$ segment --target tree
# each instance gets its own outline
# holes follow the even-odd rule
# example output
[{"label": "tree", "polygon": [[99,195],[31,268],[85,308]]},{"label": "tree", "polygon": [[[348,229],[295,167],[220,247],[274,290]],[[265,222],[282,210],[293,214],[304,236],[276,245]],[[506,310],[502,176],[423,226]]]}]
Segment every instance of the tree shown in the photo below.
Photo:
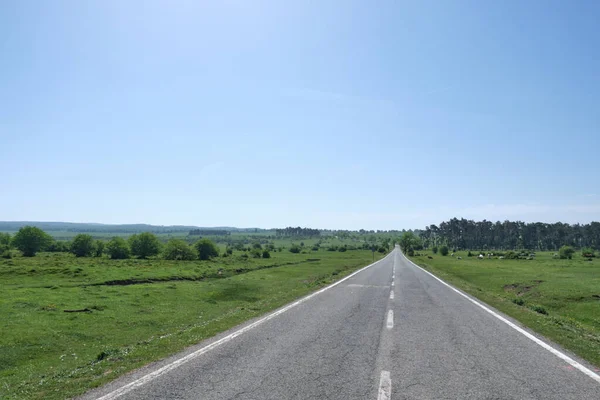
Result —
[{"label": "tree", "polygon": [[437,254],[438,252],[438,248],[437,246],[433,246],[432,249],[433,254]]},{"label": "tree", "polygon": [[205,238],[196,242],[195,246],[198,253],[199,260],[208,260],[219,255],[218,247],[210,240]]},{"label": "tree", "polygon": [[127,242],[123,238],[119,237],[113,237],[106,245],[106,251],[111,259],[126,259],[130,257],[130,250]]},{"label": "tree", "polygon": [[444,245],[445,246],[441,246],[439,250],[441,255],[443,256],[447,256],[449,252],[448,246]]},{"label": "tree", "polygon": [[102,257],[104,251],[105,245],[105,244],[103,241],[99,240],[97,240],[95,244],[95,248],[94,255],[96,257]]},{"label": "tree", "polygon": [[270,258],[271,256],[269,251],[265,249],[266,250],[263,250],[262,254],[262,258],[267,259],[265,258]]},{"label": "tree", "polygon": [[572,257],[575,252],[575,251],[571,246],[563,245],[559,250],[559,258],[562,259],[572,259]]},{"label": "tree", "polygon": [[129,239],[129,243],[131,251],[133,255],[143,259],[153,256],[157,255],[160,251],[160,243],[157,237],[153,234],[149,232],[143,232],[145,233],[136,234],[132,235]]},{"label": "tree", "polygon": [[418,244],[418,239],[414,234],[414,233],[407,231],[406,233],[405,231],[399,241],[400,246],[404,252],[407,252],[412,249],[413,251]]},{"label": "tree", "polygon": [[179,239],[170,239],[165,246],[163,253],[163,257],[168,260],[193,260],[197,258],[197,255],[195,251],[188,243],[183,240]]},{"label": "tree", "polygon": [[301,249],[299,245],[294,244],[290,247],[289,251],[292,253],[296,253],[294,254],[300,253]]},{"label": "tree", "polygon": [[95,248],[94,244],[94,240],[91,235],[85,234],[77,234],[74,238],[71,244],[70,251],[72,253],[77,257],[87,257],[91,256],[94,252]]},{"label": "tree", "polygon": [[30,257],[34,256],[39,251],[43,250],[52,243],[52,237],[42,230],[33,226],[24,226],[17,232],[12,240],[12,245],[22,252],[23,256]]},{"label": "tree", "polygon": [[11,238],[10,234],[6,233],[0,233],[0,253],[10,250]]}]

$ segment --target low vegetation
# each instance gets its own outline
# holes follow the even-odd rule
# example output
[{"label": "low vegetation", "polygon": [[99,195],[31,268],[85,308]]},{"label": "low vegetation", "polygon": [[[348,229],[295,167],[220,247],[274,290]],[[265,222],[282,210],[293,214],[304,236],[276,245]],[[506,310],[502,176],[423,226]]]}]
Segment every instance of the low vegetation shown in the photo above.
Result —
[{"label": "low vegetation", "polygon": [[561,247],[562,256],[556,257],[554,252],[513,251],[507,252],[473,252],[474,257],[468,257],[466,251],[456,252],[453,257],[441,257],[430,251],[421,251],[419,255],[411,258],[414,262],[435,274],[512,317],[534,330],[600,367],[600,261],[587,257],[589,249],[579,254]]}]

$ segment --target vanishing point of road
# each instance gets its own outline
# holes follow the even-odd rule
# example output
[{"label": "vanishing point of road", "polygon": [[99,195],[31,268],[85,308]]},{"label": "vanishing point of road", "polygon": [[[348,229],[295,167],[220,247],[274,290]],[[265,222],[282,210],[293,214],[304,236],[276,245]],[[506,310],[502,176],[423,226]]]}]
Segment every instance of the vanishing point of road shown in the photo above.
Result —
[{"label": "vanishing point of road", "polygon": [[199,344],[182,353],[146,367],[86,394],[81,399],[121,400],[148,399],[258,400],[275,399],[378,399],[559,399],[600,400],[600,378],[596,369],[544,339],[533,334],[502,314],[449,286],[413,264],[396,248],[387,257],[333,285],[264,317],[247,323]]}]

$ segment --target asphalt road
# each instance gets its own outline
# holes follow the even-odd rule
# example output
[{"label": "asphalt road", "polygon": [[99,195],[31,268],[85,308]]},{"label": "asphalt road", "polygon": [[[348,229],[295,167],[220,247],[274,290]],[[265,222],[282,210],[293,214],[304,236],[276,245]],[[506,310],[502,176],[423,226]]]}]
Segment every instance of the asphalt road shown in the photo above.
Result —
[{"label": "asphalt road", "polygon": [[235,336],[236,328],[183,353],[143,369],[87,394],[81,399],[201,399],[205,400],[250,399],[505,399],[600,399],[600,378],[587,375],[577,368],[578,363],[587,364],[552,344],[553,348],[575,361],[575,367],[406,260],[399,250],[394,250],[387,258],[342,282],[256,325],[243,325],[241,334]]}]

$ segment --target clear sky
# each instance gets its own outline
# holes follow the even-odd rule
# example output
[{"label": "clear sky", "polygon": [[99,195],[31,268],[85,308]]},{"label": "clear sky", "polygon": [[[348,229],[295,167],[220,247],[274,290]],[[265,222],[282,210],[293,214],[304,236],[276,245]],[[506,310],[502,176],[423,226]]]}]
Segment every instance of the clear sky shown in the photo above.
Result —
[{"label": "clear sky", "polygon": [[586,222],[600,219],[600,1],[453,1],[258,1],[96,1],[4,0],[0,6],[0,220],[24,220],[255,227],[307,226],[316,228],[365,229],[419,228],[454,217],[499,220]]}]

